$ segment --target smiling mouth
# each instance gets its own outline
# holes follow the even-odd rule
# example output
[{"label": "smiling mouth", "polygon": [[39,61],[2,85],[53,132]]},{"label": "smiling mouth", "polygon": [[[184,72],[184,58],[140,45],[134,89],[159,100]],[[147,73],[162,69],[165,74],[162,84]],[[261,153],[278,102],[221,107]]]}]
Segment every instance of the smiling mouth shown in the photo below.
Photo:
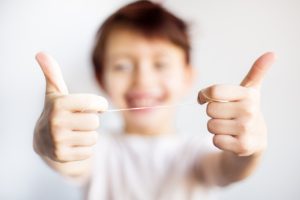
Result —
[{"label": "smiling mouth", "polygon": [[160,101],[158,99],[150,98],[136,98],[134,99],[129,99],[127,102],[129,107],[133,108],[142,107],[151,107],[159,105]]},{"label": "smiling mouth", "polygon": [[153,110],[152,107],[154,107],[159,106],[163,104],[163,98],[160,96],[156,96],[148,94],[131,94],[133,95],[128,95],[126,99],[127,107],[128,108],[139,108],[131,110],[134,112],[141,112]]}]

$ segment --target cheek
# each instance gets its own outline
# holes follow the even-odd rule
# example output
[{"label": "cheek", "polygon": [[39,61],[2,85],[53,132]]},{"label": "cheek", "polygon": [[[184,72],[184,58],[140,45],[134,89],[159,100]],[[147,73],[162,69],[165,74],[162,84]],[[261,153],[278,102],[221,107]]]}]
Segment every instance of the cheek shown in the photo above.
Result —
[{"label": "cheek", "polygon": [[173,99],[176,99],[174,100],[181,98],[181,97],[184,92],[185,84],[185,78],[184,80],[183,72],[179,72],[175,73],[172,73],[172,75],[163,77],[162,80],[163,84],[167,91],[169,96]]},{"label": "cheek", "polygon": [[125,93],[126,93],[129,83],[129,81],[123,78],[116,78],[116,77],[109,74],[107,74],[103,77],[105,77],[104,81],[105,85],[105,89],[107,94],[112,101],[116,106],[124,106],[125,103],[123,98]]}]

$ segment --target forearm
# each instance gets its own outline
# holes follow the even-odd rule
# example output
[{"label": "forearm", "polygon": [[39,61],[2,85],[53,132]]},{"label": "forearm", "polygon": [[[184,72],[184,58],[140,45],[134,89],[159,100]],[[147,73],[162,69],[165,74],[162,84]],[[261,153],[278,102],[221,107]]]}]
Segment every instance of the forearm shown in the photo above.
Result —
[{"label": "forearm", "polygon": [[46,157],[41,156],[41,157],[45,162],[46,164],[63,176],[74,181],[78,183],[82,183],[86,182],[89,178],[91,174],[91,170],[92,162],[91,158],[87,160],[82,161],[78,161],[68,162],[64,163],[56,162]]},{"label": "forearm", "polygon": [[197,173],[203,183],[208,186],[226,186],[230,184],[244,179],[251,175],[260,162],[262,156],[262,152],[258,153],[248,156],[242,157],[230,152],[222,151],[224,152],[212,153],[208,154],[204,157],[200,159],[199,167]]},{"label": "forearm", "polygon": [[262,154],[263,152],[256,153],[252,155],[248,156],[239,156],[233,153],[229,152],[221,152],[219,156],[219,170],[220,174],[219,181],[219,185],[228,185],[228,184],[242,180],[246,178],[253,173],[256,168],[260,162],[261,160]]},{"label": "forearm", "polygon": [[63,176],[76,182],[82,183],[84,182],[90,177],[93,159],[94,158],[90,158],[85,160],[68,162],[58,162],[51,159],[46,156],[43,155],[42,150],[34,139],[33,146],[33,147],[35,151],[42,159],[47,165],[57,172]]}]

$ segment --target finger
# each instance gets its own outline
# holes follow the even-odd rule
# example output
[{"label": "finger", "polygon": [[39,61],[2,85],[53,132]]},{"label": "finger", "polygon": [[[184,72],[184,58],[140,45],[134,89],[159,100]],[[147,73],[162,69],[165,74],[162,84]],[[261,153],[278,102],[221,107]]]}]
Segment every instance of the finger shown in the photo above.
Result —
[{"label": "finger", "polygon": [[207,128],[210,133],[218,135],[229,135],[238,136],[241,131],[239,126],[236,120],[232,120],[214,119],[210,119],[207,124]]},{"label": "finger", "polygon": [[99,117],[96,115],[98,114],[86,113],[66,113],[60,118],[61,122],[60,123],[61,127],[75,131],[92,131],[96,130],[99,126]]},{"label": "finger", "polygon": [[98,139],[98,133],[95,131],[72,131],[66,141],[68,144],[69,145],[73,147],[88,146],[92,146],[96,144]]},{"label": "finger", "polygon": [[275,61],[275,54],[271,52],[267,52],[258,58],[254,63],[252,67],[246,76],[241,83],[241,86],[248,87],[259,88],[264,77],[267,71]]},{"label": "finger", "polygon": [[218,148],[222,150],[227,151],[234,152],[234,153],[238,152],[239,148],[238,140],[234,137],[230,135],[215,135],[213,138],[213,144]]},{"label": "finger", "polygon": [[46,94],[54,93],[67,94],[68,94],[68,90],[63,78],[60,68],[57,62],[49,55],[43,52],[40,52],[36,54],[36,59],[42,70],[44,74],[46,81]]},{"label": "finger", "polygon": [[66,148],[66,154],[61,156],[61,161],[66,162],[76,161],[85,160],[89,158],[93,155],[95,146],[88,146],[84,147],[74,147]]},{"label": "finger", "polygon": [[241,86],[233,85],[214,85],[200,91],[198,95],[198,101],[201,105],[207,102],[223,102],[223,103],[231,101],[237,101],[242,99],[248,96],[250,91],[248,89]]},{"label": "finger", "polygon": [[229,102],[225,103],[215,102],[212,102],[208,103],[206,110],[207,115],[212,118],[217,119],[234,119],[246,114],[248,115],[248,111],[245,107],[244,104],[247,102]]},{"label": "finger", "polygon": [[108,103],[106,99],[103,97],[97,95],[91,94],[71,94],[59,98],[56,102],[56,107],[57,109],[61,109],[68,110],[72,112],[101,112],[106,111],[108,107]]}]

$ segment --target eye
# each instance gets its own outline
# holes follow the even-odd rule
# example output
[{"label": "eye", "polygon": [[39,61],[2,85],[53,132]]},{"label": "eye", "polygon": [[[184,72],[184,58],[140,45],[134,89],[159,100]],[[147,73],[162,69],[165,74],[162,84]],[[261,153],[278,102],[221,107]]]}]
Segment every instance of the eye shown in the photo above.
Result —
[{"label": "eye", "polygon": [[170,65],[169,62],[165,61],[157,61],[159,62],[155,62],[155,68],[158,70],[163,70],[169,68]]},{"label": "eye", "polygon": [[113,63],[112,69],[113,71],[118,72],[123,72],[130,71],[132,70],[134,66],[132,62],[128,61],[120,61],[116,62],[114,65]]}]

